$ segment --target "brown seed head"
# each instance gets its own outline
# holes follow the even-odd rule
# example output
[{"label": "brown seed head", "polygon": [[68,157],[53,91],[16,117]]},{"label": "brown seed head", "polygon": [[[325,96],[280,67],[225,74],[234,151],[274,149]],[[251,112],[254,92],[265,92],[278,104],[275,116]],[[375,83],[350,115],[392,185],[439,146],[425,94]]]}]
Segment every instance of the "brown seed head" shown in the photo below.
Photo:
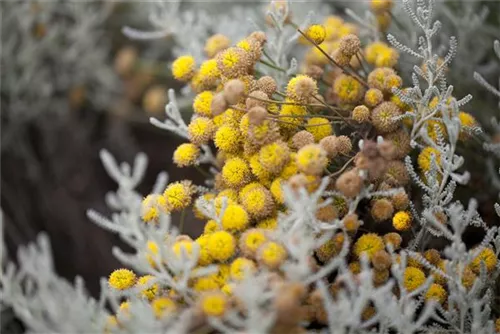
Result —
[{"label": "brown seed head", "polygon": [[392,217],[394,210],[392,203],[388,200],[384,198],[380,199],[378,199],[373,201],[372,207],[371,210],[371,214],[375,221],[380,222],[388,219]]},{"label": "brown seed head", "polygon": [[275,80],[275,79],[270,76],[263,76],[257,80],[257,89],[264,92],[269,97],[270,97],[276,92],[277,88],[277,84]]},{"label": "brown seed head", "polygon": [[339,49],[338,49],[341,53],[350,58],[351,57],[355,55],[360,49],[361,42],[357,36],[353,34],[349,34],[343,37],[342,37],[339,43]]},{"label": "brown seed head", "polygon": [[293,147],[297,150],[299,150],[303,147],[310,144],[314,144],[314,136],[309,132],[305,130],[304,130],[297,132],[292,138],[292,143]]},{"label": "brown seed head", "polygon": [[337,137],[332,135],[322,138],[319,143],[321,146],[327,153],[328,158],[333,158],[338,155],[339,151],[338,150],[338,144]]},{"label": "brown seed head", "polygon": [[354,108],[352,112],[351,117],[353,120],[359,123],[367,122],[369,120],[370,116],[370,110],[364,105],[359,105]]},{"label": "brown seed head", "polygon": [[267,100],[268,98],[267,94],[264,92],[260,90],[256,90],[256,91],[251,92],[248,96],[246,100],[246,107],[249,111],[252,107],[259,106],[266,108],[267,102],[261,101],[263,100]]},{"label": "brown seed head", "polygon": [[266,109],[260,106],[256,106],[251,108],[248,112],[248,116],[250,124],[258,126],[258,125],[262,124],[267,117],[268,113]]},{"label": "brown seed head", "polygon": [[356,169],[354,169],[343,173],[336,181],[335,185],[337,190],[341,192],[346,197],[352,198],[359,194],[363,186],[363,179],[359,175],[359,171]]},{"label": "brown seed head", "polygon": [[222,114],[228,107],[228,105],[225,98],[223,93],[222,92],[214,95],[212,99],[211,106],[212,115],[215,116]]},{"label": "brown seed head", "polygon": [[241,99],[243,96],[245,92],[245,85],[241,80],[237,79],[232,79],[225,83],[223,93],[225,99],[228,104],[231,105],[237,104]]}]

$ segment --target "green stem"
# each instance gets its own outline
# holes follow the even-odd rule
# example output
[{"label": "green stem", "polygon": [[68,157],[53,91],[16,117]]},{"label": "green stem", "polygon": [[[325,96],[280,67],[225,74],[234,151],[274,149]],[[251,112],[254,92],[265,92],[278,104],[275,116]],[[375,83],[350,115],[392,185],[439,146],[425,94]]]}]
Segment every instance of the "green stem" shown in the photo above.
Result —
[{"label": "green stem", "polygon": [[276,70],[280,71],[284,73],[286,73],[286,69],[285,71],[284,69],[274,65],[271,63],[261,59],[258,61],[263,64]]}]

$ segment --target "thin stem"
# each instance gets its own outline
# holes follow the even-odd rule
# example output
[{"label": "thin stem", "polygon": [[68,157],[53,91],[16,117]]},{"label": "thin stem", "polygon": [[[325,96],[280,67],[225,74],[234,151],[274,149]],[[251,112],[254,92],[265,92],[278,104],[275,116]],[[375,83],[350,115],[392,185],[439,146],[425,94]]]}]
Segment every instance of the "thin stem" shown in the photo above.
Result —
[{"label": "thin stem", "polygon": [[348,71],[344,67],[340,65],[330,56],[318,45],[304,33],[299,29],[296,30],[303,36],[319,50],[330,62],[339,68],[343,71],[343,73],[353,76],[353,78],[367,88],[369,87],[367,83],[354,72]]},{"label": "thin stem", "polygon": [[368,75],[368,71],[365,66],[364,62],[362,58],[363,57],[361,53],[361,57],[360,58],[360,53],[358,53],[360,52],[356,53],[356,57],[358,61],[359,62],[363,72],[366,77]]},{"label": "thin stem", "polygon": [[262,51],[264,56],[266,56],[273,65],[276,65],[276,63],[272,58],[267,52],[264,48]]},{"label": "thin stem", "polygon": [[286,73],[286,70],[273,64],[262,59],[259,60],[260,63],[272,68],[276,70],[280,71],[284,73]]},{"label": "thin stem", "polygon": [[349,159],[340,170],[334,173],[330,174],[331,177],[335,176],[342,173],[354,159],[354,157],[353,157]]}]

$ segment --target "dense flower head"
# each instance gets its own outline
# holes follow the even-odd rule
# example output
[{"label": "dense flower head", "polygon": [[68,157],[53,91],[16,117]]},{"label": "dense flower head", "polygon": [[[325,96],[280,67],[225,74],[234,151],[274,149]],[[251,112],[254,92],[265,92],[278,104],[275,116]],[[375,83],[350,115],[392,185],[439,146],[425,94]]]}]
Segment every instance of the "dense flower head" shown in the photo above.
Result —
[{"label": "dense flower head", "polygon": [[189,166],[194,165],[196,161],[199,156],[200,152],[199,148],[196,145],[189,143],[179,145],[174,152],[173,159],[175,164],[180,167]]},{"label": "dense flower head", "polygon": [[309,101],[311,97],[317,94],[318,90],[316,81],[306,75],[298,75],[289,81],[286,89],[288,97],[292,100],[305,103]]},{"label": "dense flower head", "polygon": [[314,140],[317,142],[326,137],[332,135],[333,131],[332,127],[329,120],[325,118],[321,117],[313,117],[309,118],[305,127],[309,133],[310,132],[314,137]]},{"label": "dense flower head", "polygon": [[315,24],[314,25],[310,25],[305,32],[307,37],[317,44],[320,44],[325,40],[326,36],[326,31],[323,25]]},{"label": "dense flower head", "polygon": [[166,199],[169,206],[174,210],[179,210],[183,209],[187,207],[191,204],[193,192],[194,192],[193,186],[190,181],[184,181],[180,182],[176,182],[169,185],[164,191],[163,195]]},{"label": "dense flower head", "polygon": [[412,218],[410,213],[406,211],[398,211],[393,217],[393,225],[395,229],[399,231],[403,231],[408,230],[411,226]]},{"label": "dense flower head", "polygon": [[370,260],[376,252],[384,249],[384,243],[381,237],[374,233],[369,233],[363,235],[358,239],[354,245],[354,253],[357,257],[361,257],[365,253]]},{"label": "dense flower head", "polygon": [[208,57],[211,58],[215,56],[221,51],[228,48],[229,47],[231,43],[230,39],[226,36],[222,34],[216,34],[208,38],[205,44],[204,50]]},{"label": "dense flower head", "polygon": [[208,253],[212,259],[219,261],[226,261],[234,255],[235,251],[235,240],[233,236],[229,233],[225,231],[216,231],[208,236],[208,241],[206,246]]},{"label": "dense flower head", "polygon": [[175,79],[179,80],[186,81],[190,80],[193,76],[195,71],[195,65],[196,67],[195,61],[193,57],[189,55],[185,55],[178,58],[172,63],[172,73]]},{"label": "dense flower head", "polygon": [[194,98],[193,104],[193,108],[196,113],[202,116],[211,117],[212,115],[211,105],[214,94],[210,91],[204,91],[200,93]]},{"label": "dense flower head", "polygon": [[222,176],[227,184],[232,187],[238,188],[244,185],[250,181],[250,168],[245,160],[240,158],[232,158],[227,160],[222,169]]},{"label": "dense flower head", "polygon": [[353,104],[359,101],[363,97],[364,91],[363,87],[360,82],[353,77],[348,75],[341,74],[335,81],[333,87],[333,92],[338,96],[339,100],[343,103],[349,104]]},{"label": "dense flower head", "polygon": [[411,292],[412,291],[418,288],[422,285],[424,284],[426,277],[425,278],[425,273],[420,269],[413,267],[407,267],[404,272],[404,280],[403,284],[406,289],[407,290]]},{"label": "dense flower head", "polygon": [[134,272],[130,270],[126,269],[120,269],[113,271],[109,277],[108,282],[111,287],[118,290],[122,290],[130,288],[135,284],[136,280],[136,276]]}]

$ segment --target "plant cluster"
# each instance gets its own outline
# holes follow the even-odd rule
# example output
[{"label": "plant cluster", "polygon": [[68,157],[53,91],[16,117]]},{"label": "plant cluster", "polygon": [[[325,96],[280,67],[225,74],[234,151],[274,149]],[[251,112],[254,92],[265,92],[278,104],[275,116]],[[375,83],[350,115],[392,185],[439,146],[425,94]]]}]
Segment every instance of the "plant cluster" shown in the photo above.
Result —
[{"label": "plant cluster", "polygon": [[[87,215],[99,225],[119,234],[137,252],[129,254],[116,247],[114,254],[127,266],[111,272],[102,298],[110,302],[111,314],[101,305],[92,325],[107,333],[144,331],[151,332],[295,333],[318,332],[343,333],[418,333],[422,332],[491,333],[500,330],[500,321],[494,308],[495,285],[499,271],[500,238],[497,227],[480,219],[474,199],[466,206],[453,199],[455,188],[468,183],[469,173],[462,170],[464,160],[457,152],[457,145],[470,140],[481,131],[474,117],[461,109],[472,97],[457,98],[445,79],[458,45],[456,39],[450,38],[448,55],[439,58],[433,47],[433,39],[441,27],[439,21],[433,21],[433,1],[403,1],[407,13],[421,32],[415,51],[389,34],[386,40],[374,40],[361,35],[359,26],[332,15],[317,23],[297,24],[287,1],[272,1],[266,13],[267,29],[255,31],[233,45],[222,33],[208,37],[204,48],[206,61],[185,53],[172,63],[172,76],[185,83],[193,93],[193,116],[187,124],[182,118],[172,90],[169,94],[165,120],[151,119],[151,124],[176,133],[187,140],[174,151],[173,162],[179,167],[195,167],[207,176],[207,183],[199,186],[188,180],[167,184],[167,176],[161,173],[152,192],[144,198],[134,190],[145,172],[146,158],[140,154],[133,166],[118,163],[104,150],[101,155],[105,168],[119,186],[118,192],[107,195],[108,205],[118,212],[108,219],[91,210]],[[204,225],[204,233],[194,238],[183,233],[183,220],[175,228],[170,221],[170,213],[192,210]],[[392,0],[372,0],[370,4],[381,31],[386,31],[391,23]],[[407,53],[416,59],[411,82],[405,82],[398,72],[400,53]],[[463,237],[470,225],[483,231],[480,244],[466,245]],[[295,48],[303,48],[301,61],[288,58],[286,40],[296,42]],[[15,289],[9,289],[4,280],[2,295],[12,301]]]}]

